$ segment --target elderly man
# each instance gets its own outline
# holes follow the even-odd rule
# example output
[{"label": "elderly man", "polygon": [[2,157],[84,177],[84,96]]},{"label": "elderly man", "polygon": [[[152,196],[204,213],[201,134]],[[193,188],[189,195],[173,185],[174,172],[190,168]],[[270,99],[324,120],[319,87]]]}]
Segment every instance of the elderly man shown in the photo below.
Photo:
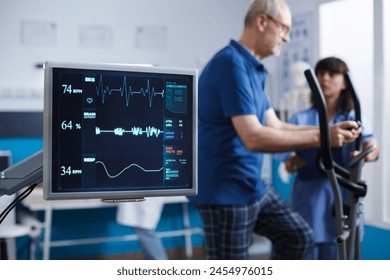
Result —
[{"label": "elderly man", "polygon": [[[264,152],[277,152],[320,146],[319,127],[300,127],[282,122],[276,116],[265,90],[265,85],[267,74],[261,60],[269,56],[279,54],[284,43],[288,42],[292,19],[289,7],[283,0],[253,0],[249,6],[245,18],[245,25],[241,38],[237,41],[231,40],[230,44],[218,52],[206,66],[201,75],[199,81],[199,195],[189,198],[198,208],[204,223],[207,255],[209,259],[247,259],[252,233],[263,235],[269,238],[274,245],[273,259],[301,259],[313,242],[312,230],[304,220],[287,206],[272,187],[267,186],[261,179],[261,172]],[[333,146],[339,146],[354,141],[361,130],[355,122],[350,121],[337,124],[331,127],[331,141]]]}]

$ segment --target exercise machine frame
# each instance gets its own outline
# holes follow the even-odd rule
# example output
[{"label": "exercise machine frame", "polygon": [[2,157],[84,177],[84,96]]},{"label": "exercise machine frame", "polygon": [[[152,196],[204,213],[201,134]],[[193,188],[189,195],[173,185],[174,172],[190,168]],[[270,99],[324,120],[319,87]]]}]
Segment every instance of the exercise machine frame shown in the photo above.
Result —
[{"label": "exercise machine frame", "polygon": [[[349,164],[350,170],[344,168],[336,163],[333,159],[329,131],[327,108],[324,96],[312,69],[309,69],[304,72],[305,76],[313,95],[319,115],[320,127],[320,137],[321,145],[319,159],[318,163],[320,168],[327,176],[331,184],[335,202],[335,215],[337,234],[336,240],[338,245],[339,258],[344,260],[351,259],[361,259],[360,229],[361,221],[360,222],[362,198],[367,194],[367,184],[360,178],[365,156],[373,151],[376,147],[372,146],[363,150],[361,135],[355,140],[355,151],[359,151],[359,155],[353,158]],[[355,114],[355,119],[358,124],[361,124],[361,108],[359,98],[355,91],[348,73],[344,76],[351,93],[354,104]],[[347,191],[348,197],[345,205],[342,193],[340,185]]]}]

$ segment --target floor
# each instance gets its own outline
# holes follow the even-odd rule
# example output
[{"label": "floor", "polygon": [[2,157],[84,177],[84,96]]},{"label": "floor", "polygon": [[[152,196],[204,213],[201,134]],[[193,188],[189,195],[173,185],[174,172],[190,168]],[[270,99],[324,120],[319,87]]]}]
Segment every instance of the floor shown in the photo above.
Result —
[{"label": "floor", "polygon": [[[104,256],[99,256],[87,258],[93,260],[142,260],[143,258],[142,253],[131,253],[129,254],[112,255]],[[184,248],[177,249],[171,249],[167,250],[168,256],[170,260],[183,260],[187,259]],[[193,247],[193,256],[190,260],[206,260],[207,258],[203,247]],[[250,259],[255,259],[264,260],[269,259],[269,253],[260,253],[258,254],[251,254]]]}]

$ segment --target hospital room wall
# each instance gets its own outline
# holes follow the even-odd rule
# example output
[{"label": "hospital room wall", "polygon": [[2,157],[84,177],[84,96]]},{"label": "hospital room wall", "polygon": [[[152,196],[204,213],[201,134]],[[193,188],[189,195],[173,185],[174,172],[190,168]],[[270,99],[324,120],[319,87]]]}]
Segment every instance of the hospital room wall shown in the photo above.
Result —
[{"label": "hospital room wall", "polygon": [[3,65],[8,67],[0,67],[0,85],[35,87],[41,87],[43,77],[41,71],[34,66],[47,60],[62,61],[102,62],[121,63],[144,63],[168,66],[201,68],[215,50],[221,47],[232,37],[237,37],[242,29],[242,16],[249,1],[228,1],[216,0],[210,1],[168,0],[162,1],[152,0],[138,1],[132,0],[94,1],[38,0],[33,2],[25,0],[6,1],[0,0],[1,25],[0,30],[2,42],[0,56]]}]

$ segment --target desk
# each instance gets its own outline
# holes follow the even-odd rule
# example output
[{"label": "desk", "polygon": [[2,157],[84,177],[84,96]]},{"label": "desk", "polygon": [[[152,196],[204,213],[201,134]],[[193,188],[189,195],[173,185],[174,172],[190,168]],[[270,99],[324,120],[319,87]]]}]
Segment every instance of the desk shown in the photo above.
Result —
[{"label": "desk", "polygon": [[[31,247],[30,258],[34,260],[35,256],[36,244],[42,246],[44,260],[50,259],[50,248],[54,247],[58,247],[78,245],[92,244],[108,242],[137,240],[138,238],[136,234],[111,237],[88,238],[80,239],[58,240],[55,241],[51,240],[51,233],[53,217],[53,211],[60,210],[86,209],[107,207],[117,207],[117,204],[113,203],[105,203],[100,200],[94,199],[70,200],[59,200],[47,201],[43,199],[43,191],[41,187],[37,187],[31,194],[22,201],[22,204],[34,213],[41,211],[44,211],[44,220],[38,224],[43,230],[43,242],[38,241],[39,236],[32,242]],[[192,247],[191,236],[197,234],[203,234],[203,229],[191,227],[188,210],[188,200],[184,197],[166,197],[166,203],[181,203],[183,212],[182,219],[183,219],[184,229],[161,232],[157,233],[161,237],[167,237],[184,236],[185,240],[185,249],[187,258],[192,258]]]}]

